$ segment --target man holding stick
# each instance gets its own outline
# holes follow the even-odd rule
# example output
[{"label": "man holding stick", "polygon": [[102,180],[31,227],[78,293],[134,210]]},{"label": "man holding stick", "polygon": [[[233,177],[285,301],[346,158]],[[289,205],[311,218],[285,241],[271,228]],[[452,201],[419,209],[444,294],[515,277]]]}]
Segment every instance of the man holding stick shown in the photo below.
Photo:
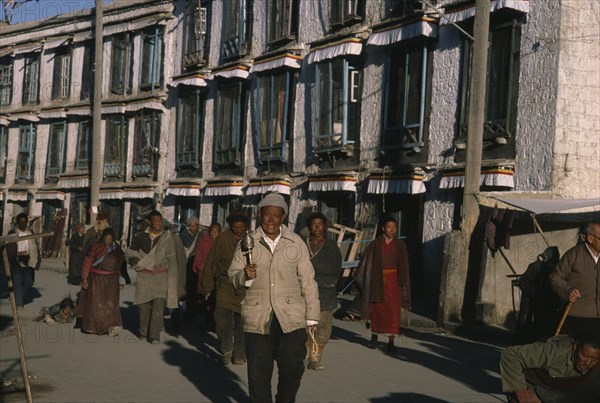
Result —
[{"label": "man holding stick", "polygon": [[574,335],[584,333],[591,333],[600,334],[600,222],[591,222],[586,225],[582,232],[583,242],[579,243],[564,254],[557,266],[549,276],[552,287],[559,297],[568,302],[565,312],[564,325],[558,329],[560,333]]}]

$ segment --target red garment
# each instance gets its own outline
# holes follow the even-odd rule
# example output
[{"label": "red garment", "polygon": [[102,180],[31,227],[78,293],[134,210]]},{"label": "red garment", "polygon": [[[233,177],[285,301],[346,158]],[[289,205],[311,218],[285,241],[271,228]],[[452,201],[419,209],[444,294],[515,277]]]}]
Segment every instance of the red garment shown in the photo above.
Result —
[{"label": "red garment", "polygon": [[384,286],[384,301],[377,303],[371,303],[370,309],[371,321],[371,332],[377,334],[400,335],[401,304],[398,302],[402,300],[402,289],[396,282],[397,274],[396,269],[384,269],[384,274],[383,278]]},{"label": "red garment", "polygon": [[[120,288],[119,283],[120,268],[125,259],[123,252],[119,246],[115,244],[112,251],[108,253],[108,246],[100,240],[92,245],[82,267],[82,277],[88,280],[88,289],[81,292],[77,309],[77,314],[82,317],[81,327],[82,331],[97,334],[108,333],[111,327],[122,326],[122,321],[119,303]],[[98,262],[103,255],[103,260]]]},{"label": "red garment", "polygon": [[[353,277],[361,292],[361,318],[364,320],[370,320],[370,304],[375,303],[385,303],[385,296],[383,274],[383,268],[396,268],[396,284],[402,288],[401,299],[397,300],[397,304],[405,308],[410,309],[411,302],[410,293],[410,280],[408,262],[408,254],[405,242],[397,239],[386,245],[384,250],[385,237],[381,236],[372,242],[362,256]],[[396,248],[397,259],[395,264],[383,265],[383,255],[390,253],[390,248]],[[391,256],[387,255],[386,261]]]},{"label": "red garment", "polygon": [[201,234],[197,243],[193,265],[193,271],[197,273],[199,281],[197,285],[197,290],[199,293],[202,292],[200,279],[202,278],[202,274],[204,270],[206,260],[210,251],[215,244],[215,240],[210,235],[208,231]]}]

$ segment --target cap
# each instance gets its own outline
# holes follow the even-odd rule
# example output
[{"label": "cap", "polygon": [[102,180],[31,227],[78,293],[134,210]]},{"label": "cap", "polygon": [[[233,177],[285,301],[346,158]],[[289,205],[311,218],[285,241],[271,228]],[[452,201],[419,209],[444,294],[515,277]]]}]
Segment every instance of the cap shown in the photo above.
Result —
[{"label": "cap", "polygon": [[197,224],[198,225],[199,225],[199,221],[197,217],[193,216],[191,217],[187,220],[187,224],[188,226],[193,223]]},{"label": "cap", "polygon": [[266,206],[271,206],[280,207],[284,210],[284,215],[287,216],[288,212],[288,206],[283,197],[278,193],[270,193],[262,199],[258,204],[258,208],[261,209]]}]

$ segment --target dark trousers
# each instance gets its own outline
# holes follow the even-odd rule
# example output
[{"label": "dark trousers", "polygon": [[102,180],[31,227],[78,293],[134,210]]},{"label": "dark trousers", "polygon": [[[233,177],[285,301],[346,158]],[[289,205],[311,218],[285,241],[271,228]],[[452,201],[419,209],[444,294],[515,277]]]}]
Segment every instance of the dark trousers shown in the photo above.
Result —
[{"label": "dark trousers", "polygon": [[144,303],[138,305],[140,320],[140,337],[160,340],[160,333],[164,326],[164,310],[166,299],[164,298],[156,298],[148,302]]},{"label": "dark trousers", "polygon": [[198,312],[198,294],[197,290],[199,278],[197,273],[192,270],[193,258],[188,263],[186,271],[186,307],[184,317],[187,321],[191,321]]},{"label": "dark trousers", "polygon": [[12,266],[11,270],[13,285],[14,294],[15,300],[17,307],[24,307],[24,300],[27,293],[33,284],[33,268],[29,267],[20,267]]},{"label": "dark trousers", "polygon": [[277,389],[276,402],[294,403],[304,370],[304,359],[306,355],[306,344],[307,336],[306,329],[302,328],[289,333],[284,333],[275,315],[273,313],[270,330],[270,334],[266,335],[245,332],[245,339],[248,369],[248,378],[250,398],[253,403],[272,403],[271,383],[274,361],[277,362],[279,375]]},{"label": "dark trousers", "polygon": [[244,359],[246,358],[243,327],[243,323],[241,314],[228,309],[220,308],[215,308],[214,317],[216,324],[216,331],[220,344],[222,354],[233,354],[234,357]]}]

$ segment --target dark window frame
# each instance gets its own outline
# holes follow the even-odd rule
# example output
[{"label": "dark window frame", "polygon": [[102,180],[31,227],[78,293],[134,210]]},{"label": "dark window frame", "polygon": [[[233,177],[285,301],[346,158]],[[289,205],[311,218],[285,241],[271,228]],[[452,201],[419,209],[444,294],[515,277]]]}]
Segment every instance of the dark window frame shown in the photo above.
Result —
[{"label": "dark window frame", "polygon": [[22,97],[22,104],[39,104],[40,88],[40,74],[41,54],[37,53],[26,57],[24,61],[23,90]]},{"label": "dark window frame", "polygon": [[183,64],[184,69],[191,69],[201,67],[206,65],[209,52],[209,30],[210,26],[209,21],[210,20],[208,3],[202,2],[194,1],[188,3],[186,9],[184,16],[185,20],[184,39]]},{"label": "dark window frame", "polygon": [[283,43],[295,40],[297,35],[298,15],[298,4],[297,0],[268,0],[267,9],[267,26],[266,35],[267,44],[273,46],[282,45]]},{"label": "dark window frame", "polygon": [[[202,156],[201,149],[202,140],[204,135],[204,122],[206,102],[206,91],[194,88],[193,89],[185,88],[180,90],[180,96],[178,101],[177,114],[176,170],[195,169],[200,168]],[[193,122],[192,123],[185,117],[192,115]],[[185,110],[190,107],[189,111]],[[189,99],[188,103],[185,102]]]},{"label": "dark window frame", "polygon": [[[428,130],[428,117],[430,102],[429,98],[432,76],[432,59],[433,53],[429,42],[421,39],[401,44],[390,47],[388,55],[384,108],[382,140],[380,150],[413,149],[424,146],[427,140]],[[411,86],[415,81],[417,85]],[[392,76],[397,72],[397,77]],[[416,80],[412,78],[417,75]]]},{"label": "dark window frame", "polygon": [[133,52],[134,50],[133,35],[128,33],[113,35],[112,40],[111,68],[110,85],[110,90],[113,95],[131,95],[133,90]]},{"label": "dark window frame", "polygon": [[13,91],[14,69],[14,60],[11,58],[8,58],[0,60],[0,106],[8,106],[12,103]]},{"label": "dark window frame", "polygon": [[[153,91],[161,88],[163,82],[164,48],[163,40],[164,30],[161,26],[156,26],[142,32],[141,36],[139,76],[139,85],[140,91]],[[149,60],[144,59],[148,56]]]},{"label": "dark window frame", "polygon": [[[292,134],[292,110],[294,94],[294,72],[287,70],[281,70],[267,75],[257,76],[257,120],[256,134],[259,162],[264,163],[270,161],[280,161],[284,162],[288,161]],[[277,91],[282,91],[284,99],[278,102],[279,108],[276,104]],[[283,83],[276,82],[279,77],[283,77]],[[265,104],[268,104],[267,110],[265,110]],[[273,117],[278,112],[279,116]],[[284,84],[279,88],[275,87]]]},{"label": "dark window frame", "polygon": [[[495,147],[495,143],[504,144],[515,137],[518,93],[520,45],[521,41],[521,18],[517,15],[507,19],[505,18],[490,22],[489,40],[486,87],[483,138],[483,147],[490,146]],[[459,117],[457,139],[466,140],[468,128],[468,109],[470,90],[472,43],[466,37],[463,42],[461,65],[461,81],[459,105]],[[490,86],[495,86],[494,94],[490,93]],[[498,114],[498,107],[504,109]],[[505,99],[498,103],[497,99]],[[508,30],[508,41],[506,36]],[[504,67],[504,71],[499,70]]]},{"label": "dark window frame", "polygon": [[22,181],[28,183],[32,183],[34,178],[35,171],[34,167],[36,139],[37,131],[37,127],[32,122],[27,124],[23,124],[19,126],[19,139],[18,148],[17,165],[15,175],[16,181]]},{"label": "dark window frame", "polygon": [[162,114],[157,110],[143,109],[135,116],[135,131],[134,136],[132,174],[133,177],[155,177],[158,160],[158,148],[160,136],[160,130]]},{"label": "dark window frame", "polygon": [[251,42],[250,42],[252,10],[251,11],[252,0],[229,0],[224,3],[223,14],[221,50],[220,54],[223,61],[233,60],[249,54]]},{"label": "dark window frame", "polygon": [[92,137],[92,119],[86,119],[79,122],[78,127],[77,146],[75,160],[75,169],[85,171],[87,172],[89,168],[90,156],[91,149],[90,148],[90,141]]},{"label": "dark window frame", "polygon": [[52,87],[52,100],[67,100],[70,96],[70,92],[72,72],[72,56],[73,52],[71,46],[56,52],[54,57]]},{"label": "dark window frame", "polygon": [[84,45],[83,56],[83,64],[81,80],[80,100],[87,100],[91,99],[93,95],[94,85],[95,56],[94,51],[94,44]]},{"label": "dark window frame", "polygon": [[104,172],[104,178],[119,178],[124,179],[126,174],[127,151],[128,129],[128,119],[125,115],[119,114],[114,115],[107,115],[105,120],[106,124],[105,135]]},{"label": "dark window frame", "polygon": [[[65,169],[66,142],[68,126],[67,121],[62,121],[60,122],[55,122],[50,124],[47,153],[46,170],[46,179],[58,179]],[[62,133],[60,133],[59,128],[62,128]],[[56,136],[61,136],[60,138],[56,139]]]},{"label": "dark window frame", "polygon": [[213,157],[213,163],[215,167],[234,166],[241,166],[243,157],[242,152],[242,138],[244,133],[246,104],[245,100],[246,92],[244,83],[238,80],[220,84],[217,91],[215,111],[215,123]]},{"label": "dark window frame", "polygon": [[364,10],[363,0],[333,0],[330,4],[330,15],[329,21],[331,28],[335,29],[345,25],[350,25],[362,21]]},{"label": "dark window frame", "polygon": [[[316,64],[315,122],[315,133],[313,145],[316,152],[334,151],[353,148],[360,136],[360,112],[362,96],[362,70],[347,58],[336,58]],[[339,80],[340,69],[341,71],[341,98],[337,87]]]}]

